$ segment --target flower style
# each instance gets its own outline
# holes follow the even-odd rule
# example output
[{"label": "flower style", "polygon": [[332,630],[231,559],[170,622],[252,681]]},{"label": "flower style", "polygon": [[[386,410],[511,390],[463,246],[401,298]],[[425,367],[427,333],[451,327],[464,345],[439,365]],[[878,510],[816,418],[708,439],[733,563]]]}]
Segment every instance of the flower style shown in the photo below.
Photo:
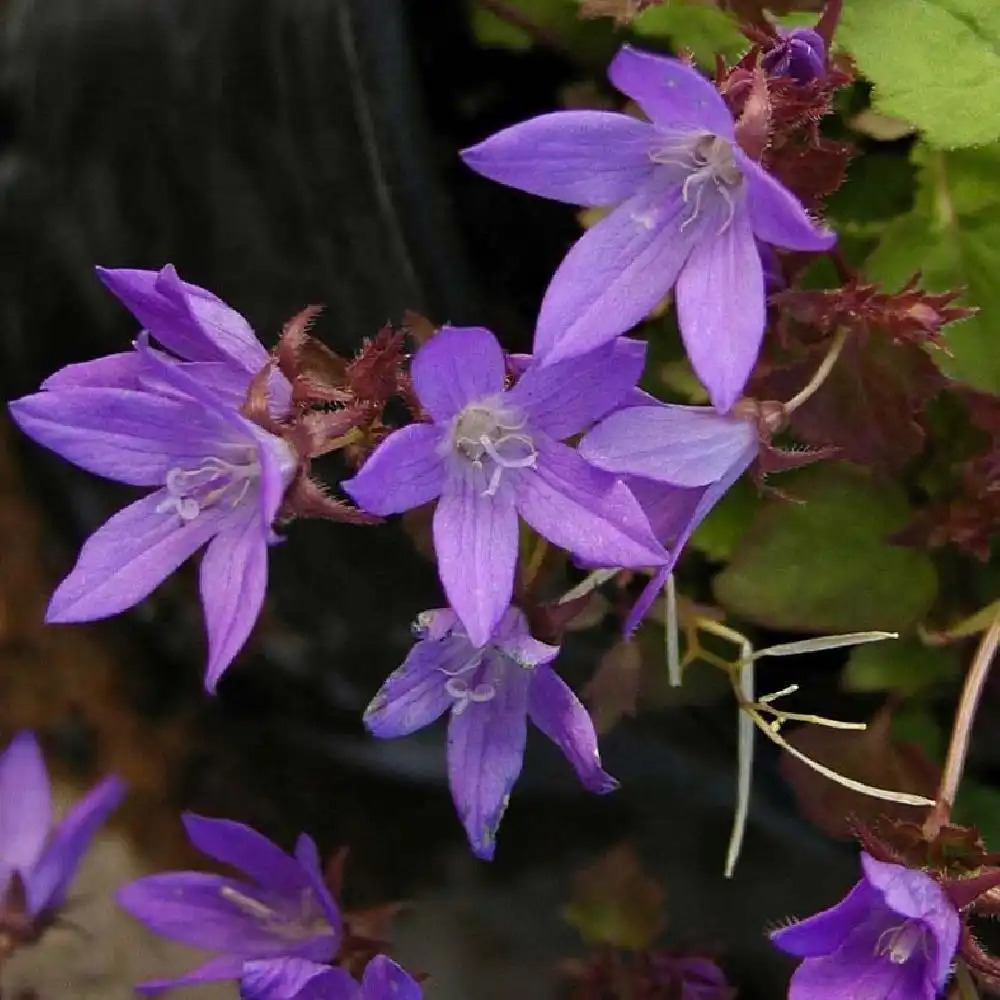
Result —
[{"label": "flower style", "polygon": [[305,834],[299,837],[293,857],[249,827],[235,822],[184,814],[183,821],[192,844],[213,859],[242,871],[250,881],[201,872],[171,872],[144,877],[118,890],[117,903],[155,933],[172,940],[222,952],[199,968],[177,978],[151,981],[136,986],[141,992],[153,994],[174,987],[215,980],[240,979],[249,960],[295,957],[322,963],[334,957],[341,942],[341,915],[323,880],[316,844]]},{"label": "flower style", "polygon": [[942,887],[924,872],[880,861],[862,852],[863,878],[840,904],[770,935],[777,948],[804,959],[792,977],[788,1000],[837,1000],[863,996],[867,1000],[933,1000],[944,987],[959,940],[961,918]]},{"label": "flower style", "polygon": [[624,340],[560,366],[529,366],[514,387],[505,391],[505,357],[494,335],[483,328],[443,328],[414,357],[410,372],[417,395],[433,422],[412,424],[385,439],[355,477],[341,484],[363,510],[380,515],[398,513],[440,498],[434,514],[433,533],[439,573],[448,599],[476,647],[485,644],[507,610],[512,592],[518,548],[518,514],[542,536],[592,565],[639,567],[662,565],[666,557],[637,502],[617,478],[590,466],[560,440],[577,433],[617,405],[632,391],[643,366],[643,345]]},{"label": "flower style", "polygon": [[825,77],[827,72],[827,53],[826,44],[822,36],[814,29],[801,27],[789,30],[778,29],[774,43],[763,53],[762,64],[765,70],[772,76],[789,76],[802,85]]},{"label": "flower style", "polygon": [[419,984],[403,969],[386,955],[376,955],[368,962],[359,985],[344,969],[320,964],[299,958],[290,958],[250,961],[245,964],[240,989],[242,1000],[420,1000],[422,993]]},{"label": "flower style", "polygon": [[485,861],[493,858],[495,836],[522,765],[528,717],[563,752],[588,791],[606,794],[618,785],[601,767],[595,731],[588,712],[550,665],[560,650],[531,638],[523,611],[508,607],[487,645],[473,644],[451,608],[423,612],[414,627],[418,640],[401,667],[390,676],[364,713],[365,726],[377,737],[392,738],[408,735],[449,712],[447,757],[452,796],[474,853]]},{"label": "flower style", "polygon": [[26,434],[74,464],[120,483],[158,488],[113,516],[86,541],[74,568],[54,593],[46,613],[47,622],[82,622],[117,614],[142,600],[197,549],[208,543],[200,571],[201,597],[206,616],[209,644],[206,685],[210,692],[249,635],[263,603],[267,577],[267,545],[277,540],[271,527],[298,462],[289,444],[243,417],[198,379],[199,369],[184,370],[141,342],[137,353],[141,367],[158,388],[63,383],[10,403],[11,416]]},{"label": "flower style", "polygon": [[624,47],[610,65],[610,82],[639,105],[652,121],[601,111],[567,111],[543,115],[504,130],[461,154],[470,167],[493,180],[545,197],[585,206],[617,206],[582,236],[558,268],[545,295],[536,327],[535,354],[546,364],[589,352],[640,322],[675,285],[678,316],[686,351],[718,410],[727,412],[741,392],[756,361],[765,325],[764,275],[755,239],[791,250],[816,251],[830,248],[836,236],[814,225],[798,200],[736,145],[734,118],[711,83],[682,62]]},{"label": "flower style", "polygon": [[20,944],[35,940],[65,901],[68,889],[80,862],[96,833],[125,795],[125,784],[114,775],[104,779],[69,809],[60,823],[53,828],[50,785],[44,761],[35,736],[28,730],[16,735],[0,758],[0,956]]},{"label": "flower style", "polygon": [[637,627],[666,581],[690,536],[716,503],[752,463],[758,453],[758,432],[753,423],[738,416],[720,414],[711,408],[661,404],[646,396],[641,405],[627,406],[602,419],[580,442],[579,453],[592,465],[623,477],[645,511],[656,534],[670,549],[669,561],[659,568],[630,613],[625,624],[626,635]]}]

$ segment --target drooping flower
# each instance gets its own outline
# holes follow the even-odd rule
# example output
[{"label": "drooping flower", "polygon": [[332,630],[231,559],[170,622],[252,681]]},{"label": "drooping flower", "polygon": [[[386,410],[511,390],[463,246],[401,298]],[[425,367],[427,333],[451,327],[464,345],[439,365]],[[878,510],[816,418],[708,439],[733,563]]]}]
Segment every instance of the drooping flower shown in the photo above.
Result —
[{"label": "drooping flower", "polygon": [[475,855],[491,860],[495,847],[495,836],[522,765],[528,717],[561,750],[588,791],[604,793],[614,790],[617,782],[601,768],[595,731],[588,712],[550,665],[560,650],[531,637],[523,611],[509,607],[486,644],[473,644],[455,612],[446,608],[422,613],[414,627],[418,640],[401,667],[391,675],[366,710],[364,724],[378,738],[396,738],[415,732],[448,712],[448,772],[453,799]]},{"label": "drooping flower", "polygon": [[627,484],[644,509],[657,536],[669,549],[669,561],[659,568],[626,619],[626,633],[634,631],[664,585],[690,536],[718,501],[752,463],[758,453],[758,430],[752,422],[735,415],[719,413],[710,408],[663,404],[651,401],[617,410],[598,423],[580,442],[579,453],[593,466],[626,477]]},{"label": "drooping flower", "polygon": [[16,735],[0,758],[0,956],[19,945],[36,939],[65,901],[68,889],[80,862],[98,830],[125,795],[125,784],[115,776],[107,777],[70,808],[62,820],[53,829],[51,793],[47,772],[37,741],[31,732],[23,731]]},{"label": "drooping flower", "polygon": [[53,594],[46,615],[47,622],[83,622],[115,615],[142,600],[197,549],[208,543],[199,574],[209,642],[206,686],[211,690],[248,637],[262,606],[267,580],[267,546],[276,539],[271,527],[298,462],[287,442],[247,420],[200,381],[197,370],[185,370],[140,343],[139,359],[158,389],[63,384],[9,403],[13,420],[34,440],[84,469],[122,483],[158,488],[113,516],[87,540],[72,571]]},{"label": "drooping flower", "polygon": [[817,251],[830,248],[836,236],[814,225],[797,199],[737,146],[733,117],[713,85],[685,63],[624,47],[609,67],[610,82],[640,105],[651,121],[603,111],[566,111],[543,115],[504,130],[462,153],[465,163],[486,177],[534,194],[582,206],[617,206],[576,243],[555,273],[543,301],[536,330],[535,353],[546,364],[589,352],[639,323],[674,286],[681,333],[693,367],[709,391],[714,407],[727,412],[741,392],[756,361],[765,324],[765,294],[762,264],[755,240],[792,250]]},{"label": "drooping flower", "polygon": [[313,962],[306,959],[292,958],[250,961],[245,964],[240,989],[242,1000],[420,1000],[422,993],[420,984],[387,955],[376,955],[366,964],[360,984],[343,969]]},{"label": "drooping flower", "polygon": [[179,977],[141,983],[136,988],[150,995],[170,988],[214,980],[241,979],[247,961],[291,957],[323,962],[335,956],[341,941],[341,914],[324,882],[316,844],[305,834],[299,837],[293,857],[253,829],[236,822],[184,814],[183,821],[192,844],[213,859],[242,871],[248,880],[200,872],[170,872],[143,877],[119,890],[117,903],[156,934],[170,939],[221,953],[200,967]]},{"label": "drooping flower", "polygon": [[618,405],[633,388],[643,366],[643,346],[626,340],[558,366],[530,366],[511,389],[505,390],[505,357],[494,335],[483,328],[442,328],[415,356],[410,370],[416,394],[434,422],[412,424],[388,436],[355,477],[341,484],[364,511],[382,515],[402,512],[440,498],[434,514],[433,531],[439,573],[448,598],[475,646],[486,643],[509,606],[518,554],[518,514],[542,536],[590,564],[601,566],[655,566],[666,560],[640,507],[621,481],[585,463],[573,448],[560,443]]},{"label": "drooping flower", "polygon": [[832,908],[771,934],[771,941],[783,951],[804,959],[792,977],[788,1000],[843,1000],[857,997],[866,1000],[933,1000],[943,990],[958,946],[961,920],[943,888],[925,872],[882,861],[861,853],[863,877],[844,900]]},{"label": "drooping flower", "polygon": [[802,85],[825,76],[827,71],[827,53],[825,41],[815,29],[800,27],[789,30],[778,29],[774,42],[763,52],[762,65],[771,76],[790,76]]}]

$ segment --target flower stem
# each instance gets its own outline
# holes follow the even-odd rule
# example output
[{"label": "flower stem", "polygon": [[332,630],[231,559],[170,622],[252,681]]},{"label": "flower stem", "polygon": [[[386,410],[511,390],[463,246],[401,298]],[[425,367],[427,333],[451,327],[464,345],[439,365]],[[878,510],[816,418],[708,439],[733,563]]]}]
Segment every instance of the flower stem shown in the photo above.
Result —
[{"label": "flower stem", "polygon": [[983,635],[977,648],[965,680],[953,726],[945,764],[936,798],[936,802],[924,824],[923,831],[926,839],[934,839],[948,822],[963,772],[968,751],[971,732],[978,705],[990,667],[1000,641],[1000,608],[998,608],[988,628]]},{"label": "flower stem", "polygon": [[792,413],[810,399],[826,380],[838,359],[846,341],[848,332],[846,328],[841,328],[836,334],[826,354],[821,363],[806,386],[791,399],[784,404],[785,413]]}]

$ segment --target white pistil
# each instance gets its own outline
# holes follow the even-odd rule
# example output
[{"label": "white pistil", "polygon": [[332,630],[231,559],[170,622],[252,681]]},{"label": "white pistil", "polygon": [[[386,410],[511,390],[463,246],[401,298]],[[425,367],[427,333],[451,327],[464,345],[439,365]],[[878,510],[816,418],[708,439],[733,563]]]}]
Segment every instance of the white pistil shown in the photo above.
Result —
[{"label": "white pistil", "polygon": [[493,496],[498,490],[505,470],[534,467],[537,463],[537,453],[530,435],[522,432],[526,425],[526,417],[517,409],[486,403],[477,403],[467,407],[459,413],[455,419],[449,444],[458,458],[471,464],[473,468],[486,471],[489,478],[482,495]]},{"label": "white pistil", "polygon": [[253,482],[259,479],[261,469],[255,455],[248,454],[246,461],[239,463],[230,462],[216,456],[208,456],[201,465],[191,469],[176,467],[169,469],[165,479],[165,487],[168,495],[156,506],[156,513],[174,513],[185,522],[191,522],[204,510],[216,503],[225,496],[230,506],[235,508],[243,501]]}]

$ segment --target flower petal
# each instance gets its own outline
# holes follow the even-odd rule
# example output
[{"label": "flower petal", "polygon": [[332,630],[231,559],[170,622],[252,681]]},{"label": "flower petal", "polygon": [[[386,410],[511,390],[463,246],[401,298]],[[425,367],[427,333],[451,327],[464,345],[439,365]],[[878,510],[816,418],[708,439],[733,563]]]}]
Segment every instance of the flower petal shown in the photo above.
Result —
[{"label": "flower petal", "polygon": [[642,373],[645,362],[646,346],[644,342],[622,337],[610,344],[569,360],[547,365],[530,365],[506,397],[510,403],[523,409],[532,428],[543,431],[555,440],[561,440],[582,430],[621,404],[635,386]]},{"label": "flower petal", "polygon": [[655,168],[648,153],[657,136],[649,124],[627,115],[603,111],[577,110],[545,114],[505,129],[461,153],[466,164],[478,173],[500,183],[537,195],[577,205],[598,206],[615,204],[628,198]]},{"label": "flower petal", "polygon": [[830,249],[837,241],[836,234],[813,221],[797,198],[774,177],[739,150],[735,150],[739,167],[743,173],[746,185],[746,198],[754,235],[766,243],[790,250],[817,252]]},{"label": "flower petal", "polygon": [[626,476],[623,480],[646,514],[655,537],[667,547],[687,530],[689,522],[693,516],[705,491],[703,487],[678,487],[633,476]]},{"label": "flower petal", "polygon": [[16,734],[0,758],[0,859],[11,869],[26,873],[37,863],[43,852],[48,837],[52,819],[50,784],[44,760],[36,738],[30,730],[24,730]]},{"label": "flower petal", "polygon": [[240,979],[244,966],[243,956],[222,955],[211,959],[191,972],[172,978],[149,980],[136,984],[135,989],[140,994],[149,996],[154,995],[176,988],[208,982]]},{"label": "flower petal", "polygon": [[639,50],[625,44],[610,64],[608,74],[610,81],[617,89],[636,102],[657,126],[676,130],[708,132],[731,140],[734,136],[734,121],[721,96],[709,80],[692,67],[679,60]]},{"label": "flower petal", "polygon": [[491,643],[522,668],[531,667],[549,663],[557,657],[561,647],[541,642],[531,636],[526,615],[519,608],[509,607],[506,613],[492,636]]},{"label": "flower petal", "polygon": [[182,563],[214,535],[230,512],[222,504],[207,508],[191,521],[185,522],[174,512],[158,512],[157,508],[167,499],[167,491],[159,490],[128,506],[113,516],[86,541],[71,573],[64,579],[51,598],[46,614],[46,622],[75,622],[95,620],[117,614],[142,600]]},{"label": "flower petal", "polygon": [[444,465],[439,451],[442,439],[442,429],[434,424],[415,423],[396,431],[383,440],[354,477],[341,482],[341,486],[363,510],[373,514],[388,515],[419,507],[440,495],[444,477]]},{"label": "flower petal", "polygon": [[776,947],[790,955],[806,958],[831,954],[837,951],[846,940],[854,928],[865,921],[879,902],[878,895],[867,882],[862,880],[854,886],[850,892],[841,902],[830,908],[771,933],[770,940]]},{"label": "flower petal", "polygon": [[537,469],[521,471],[517,484],[517,508],[522,517],[542,536],[593,566],[643,567],[658,565],[666,561],[666,554],[653,535],[648,522],[639,505],[624,484],[611,475],[589,466],[574,449],[536,435],[535,444],[538,451]]},{"label": "flower petal", "polygon": [[393,738],[408,735],[428,725],[442,715],[453,703],[445,688],[446,677],[442,670],[452,671],[457,661],[468,660],[473,650],[467,638],[459,636],[447,636],[440,639],[426,639],[416,643],[400,667],[390,675],[373,699],[364,714],[364,724],[372,734],[381,738]]},{"label": "flower petal", "polygon": [[421,1000],[422,993],[419,984],[401,967],[386,955],[375,955],[364,969],[359,1000]]},{"label": "flower petal", "polygon": [[447,422],[468,404],[500,392],[504,388],[505,368],[503,352],[495,336],[485,328],[444,326],[416,352],[411,365],[411,372],[414,388],[422,404],[437,423]]},{"label": "flower petal", "polygon": [[495,849],[495,835],[507,805],[511,790],[521,770],[526,738],[526,713],[531,671],[516,666],[504,657],[489,651],[487,682],[494,684],[495,694],[491,700],[483,702],[468,702],[462,711],[453,711],[449,724],[447,749],[449,780],[455,805],[473,851],[480,859],[491,860]]},{"label": "flower petal", "polygon": [[433,534],[440,578],[450,604],[461,620],[473,645],[480,646],[486,643],[505,612],[511,597],[518,550],[518,523],[512,491],[508,481],[503,481],[495,495],[486,495],[481,481],[472,471],[457,468],[450,471],[433,518]]},{"label": "flower petal", "polygon": [[680,186],[665,178],[655,177],[588,231],[573,246],[553,276],[542,303],[536,329],[534,344],[536,358],[547,364],[584,354],[602,346],[634,326],[656,307],[671,288],[691,250],[698,226],[680,227],[690,208],[683,202]]},{"label": "flower petal", "polygon": [[528,710],[532,722],[561,750],[576,772],[582,784],[590,791],[597,793],[608,793],[618,788],[618,782],[602,769],[593,722],[586,709],[572,691],[552,668],[546,666],[534,669],[529,691]]},{"label": "flower petal", "polygon": [[757,430],[749,421],[721,415],[712,408],[664,404],[653,406],[633,406],[618,411],[605,418],[584,437],[579,446],[579,454],[594,466],[612,473],[634,475],[677,486],[702,486],[718,480],[757,443]]},{"label": "flower petal", "polygon": [[139,378],[143,365],[142,360],[135,350],[109,355],[89,361],[67,365],[43,381],[40,388],[44,391],[99,387],[110,388],[135,389],[139,388]]},{"label": "flower petal", "polygon": [[753,238],[748,213],[738,205],[730,222],[721,233],[697,243],[677,280],[676,297],[680,330],[688,356],[695,371],[708,390],[713,404],[721,412],[727,412],[741,393],[757,359],[766,320],[762,263]]},{"label": "flower petal", "polygon": [[273,959],[249,961],[244,964],[240,981],[240,995],[243,1000],[349,1000],[357,994],[359,986],[345,970],[299,958],[278,958]]},{"label": "flower petal", "polygon": [[103,780],[69,809],[50,839],[40,860],[26,878],[27,904],[30,912],[34,917],[45,911],[54,911],[64,904],[67,891],[82,858],[99,829],[124,798],[127,787],[118,777],[112,776]]},{"label": "flower petal", "polygon": [[302,833],[297,839],[295,847],[295,858],[305,874],[308,884],[320,906],[322,912],[335,935],[334,951],[339,950],[343,926],[342,916],[339,908],[333,897],[327,884],[317,846],[309,835]]}]

